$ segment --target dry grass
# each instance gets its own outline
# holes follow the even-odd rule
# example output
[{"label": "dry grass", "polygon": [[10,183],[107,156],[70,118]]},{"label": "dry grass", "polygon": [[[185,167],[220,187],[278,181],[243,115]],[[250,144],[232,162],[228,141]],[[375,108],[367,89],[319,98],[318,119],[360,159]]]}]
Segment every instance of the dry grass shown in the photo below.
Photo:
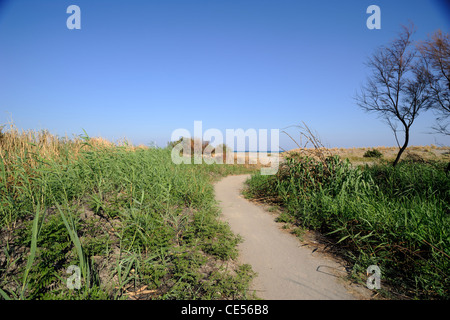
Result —
[{"label": "dry grass", "polygon": [[[341,148],[321,148],[318,150],[314,148],[299,148],[287,151],[287,155],[296,152],[311,155],[314,157],[314,153],[321,151],[326,153],[340,156],[343,159],[349,159],[350,162],[354,164],[371,163],[376,159],[363,157],[365,152],[372,149],[376,149],[383,154],[383,159],[389,161],[393,161],[398,151],[398,147],[393,147],[377,146],[379,147]],[[407,148],[402,156],[402,159],[406,159],[411,158],[416,159],[431,160],[450,161],[450,147],[446,146],[440,146],[430,145],[428,146],[411,146]]]},{"label": "dry grass", "polygon": [[[269,161],[265,161],[263,165],[261,161],[262,154],[260,154],[253,152],[240,152],[236,153],[224,144],[215,147],[208,141],[204,141],[197,138],[183,138],[168,144],[173,147],[180,143],[185,143],[179,154],[185,157],[200,156],[204,159],[215,159],[215,163],[230,164],[237,164],[247,168],[259,169],[260,167],[270,165]],[[208,150],[204,149],[208,148]]]},{"label": "dry grass", "polygon": [[74,136],[70,139],[67,135],[64,137],[59,137],[46,130],[37,131],[33,130],[20,130],[12,123],[0,127],[0,153],[3,163],[6,167],[19,159],[24,160],[32,167],[35,167],[38,161],[47,159],[60,160],[69,160],[76,159],[82,150],[103,149],[108,149],[120,146],[132,150],[148,148],[142,145],[135,147],[124,138],[115,143],[100,137]]}]

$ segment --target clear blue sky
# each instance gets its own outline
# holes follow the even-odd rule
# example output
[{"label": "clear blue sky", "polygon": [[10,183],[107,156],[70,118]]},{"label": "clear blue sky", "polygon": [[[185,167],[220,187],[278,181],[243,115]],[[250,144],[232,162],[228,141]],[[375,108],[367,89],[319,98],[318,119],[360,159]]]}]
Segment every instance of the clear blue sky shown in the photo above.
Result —
[{"label": "clear blue sky", "polygon": [[[450,9],[442,1],[410,0],[383,1],[379,0],[308,1],[292,0],[151,0],[107,1],[103,0],[0,1],[0,123],[8,122],[11,116],[20,129],[47,129],[58,135],[82,134],[84,128],[90,135],[115,140],[126,137],[136,144],[154,142],[164,147],[174,129],[183,128],[193,131],[193,120],[203,120],[203,129],[280,129],[305,122],[316,131],[329,147],[395,146],[395,138],[389,128],[374,115],[365,113],[357,107],[353,98],[368,74],[364,63],[377,47],[388,43],[400,30],[400,25],[413,21],[417,28],[416,39],[420,39],[439,28],[447,32],[450,28]],[[427,134],[434,118],[430,112],[422,114],[412,128],[411,145],[450,144],[449,138]],[[370,30],[366,27],[367,7],[376,3],[381,9],[381,30]],[[68,30],[66,8],[73,3],[81,8],[81,30]],[[288,149],[296,146],[283,134],[280,140],[282,148]]]}]

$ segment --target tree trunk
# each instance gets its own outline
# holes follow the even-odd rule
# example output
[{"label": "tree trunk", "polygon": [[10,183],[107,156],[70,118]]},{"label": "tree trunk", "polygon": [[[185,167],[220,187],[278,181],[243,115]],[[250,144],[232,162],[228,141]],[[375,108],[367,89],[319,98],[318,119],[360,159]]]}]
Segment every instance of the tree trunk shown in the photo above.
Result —
[{"label": "tree trunk", "polygon": [[406,126],[405,124],[405,140],[403,145],[400,149],[395,160],[393,164],[393,167],[395,167],[399,161],[402,154],[405,150],[407,148],[409,141],[409,126]]}]

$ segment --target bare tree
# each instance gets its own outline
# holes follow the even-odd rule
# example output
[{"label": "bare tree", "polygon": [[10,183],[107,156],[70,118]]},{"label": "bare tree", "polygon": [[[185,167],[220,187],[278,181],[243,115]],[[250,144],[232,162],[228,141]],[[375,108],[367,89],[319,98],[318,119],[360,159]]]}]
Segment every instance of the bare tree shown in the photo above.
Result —
[{"label": "bare tree", "polygon": [[421,67],[426,70],[426,78],[432,98],[432,103],[429,107],[436,112],[436,124],[433,128],[436,132],[450,136],[450,129],[447,128],[449,124],[448,120],[450,116],[450,34],[445,34],[440,30],[438,30],[427,39],[418,43],[417,47],[421,55]]},{"label": "bare tree", "polygon": [[[389,46],[381,46],[368,60],[367,65],[372,73],[369,77],[366,84],[361,88],[361,92],[356,95],[357,104],[365,111],[377,113],[390,127],[393,131],[399,150],[393,165],[396,166],[402,154],[408,145],[410,137],[410,128],[421,111],[429,107],[431,100],[427,85],[425,68],[420,67],[417,51],[411,39],[415,27],[411,24],[407,27],[403,26],[397,38],[392,41]],[[399,132],[403,132],[403,143],[399,143]]]}]

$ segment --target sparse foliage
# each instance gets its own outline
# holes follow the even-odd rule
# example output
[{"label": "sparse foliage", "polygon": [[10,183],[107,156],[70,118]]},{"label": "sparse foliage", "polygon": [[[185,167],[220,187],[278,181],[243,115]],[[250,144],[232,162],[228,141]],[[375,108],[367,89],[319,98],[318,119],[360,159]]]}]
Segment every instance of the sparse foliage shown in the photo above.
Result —
[{"label": "sparse foliage", "polygon": [[450,34],[437,30],[424,41],[419,42],[417,46],[421,56],[421,67],[424,68],[429,91],[432,96],[432,103],[429,107],[436,112],[436,125],[433,127],[434,131],[446,135],[450,135],[450,129],[447,128],[449,124],[448,120],[450,115]]},{"label": "sparse foliage", "polygon": [[[365,111],[377,113],[390,127],[393,131],[399,150],[393,165],[396,166],[402,154],[408,145],[410,136],[410,128],[421,112],[430,107],[432,101],[431,94],[427,89],[428,85],[426,69],[421,66],[416,49],[411,38],[414,32],[414,26],[403,27],[402,33],[387,46],[381,46],[366,63],[372,73],[367,82],[356,97],[357,104]],[[400,145],[398,131],[403,131],[403,141]],[[397,129],[400,124],[401,129]]]}]

